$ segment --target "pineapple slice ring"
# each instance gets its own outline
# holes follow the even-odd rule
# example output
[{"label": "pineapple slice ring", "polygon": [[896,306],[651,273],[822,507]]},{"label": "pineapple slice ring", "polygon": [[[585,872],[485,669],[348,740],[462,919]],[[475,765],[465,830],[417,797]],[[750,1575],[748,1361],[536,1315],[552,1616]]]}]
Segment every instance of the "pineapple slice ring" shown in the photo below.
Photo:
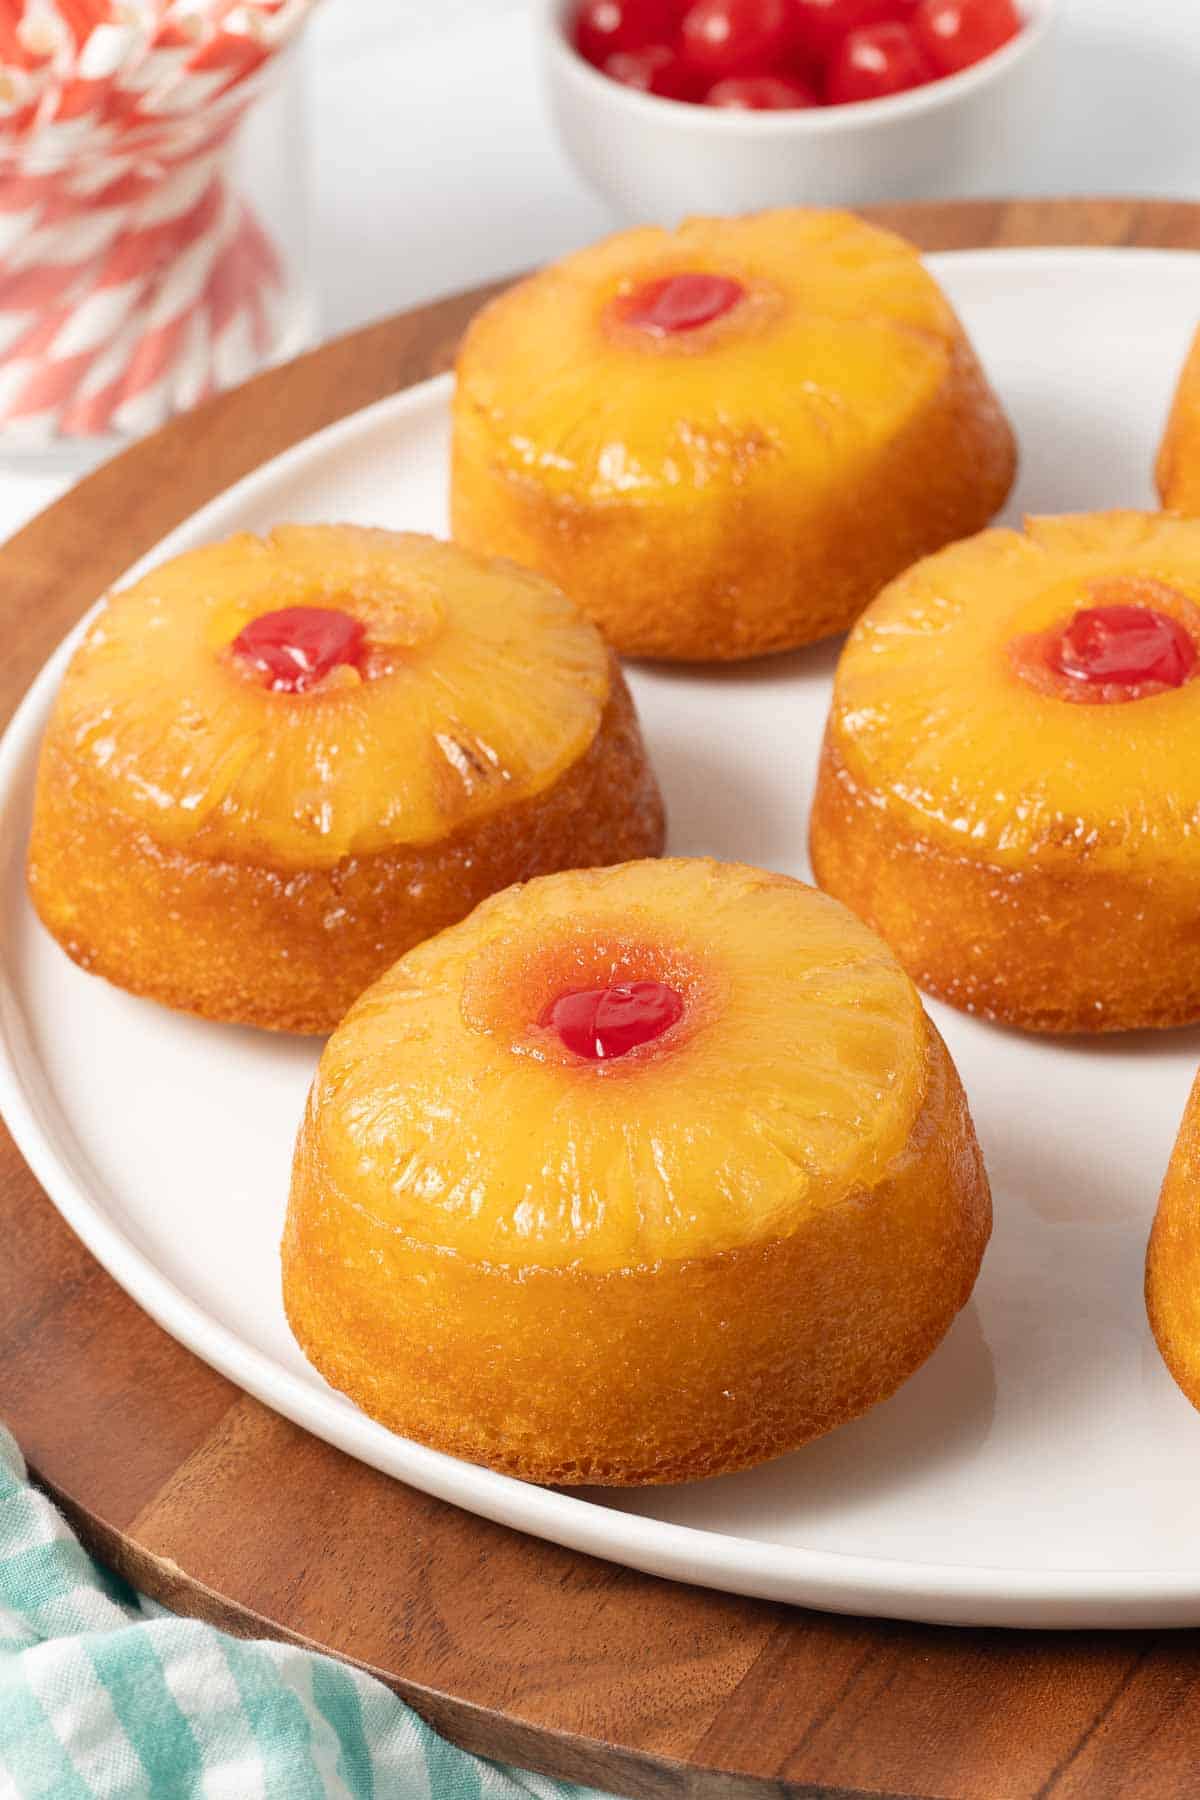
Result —
[{"label": "pineapple slice ring", "polygon": [[[120,985],[205,1016],[290,1030],[328,1031],[360,992],[411,945],[464,915],[484,896],[532,873],[659,852],[663,811],[624,681],[595,628],[547,581],[422,536],[351,527],[280,527],[264,540],[247,534],[179,556],[110,599],[68,665],[42,749],[29,862],[30,890],[43,921],[76,960]],[[333,608],[367,627],[361,667],[339,666],[308,692],[276,692],[230,649],[245,626],[266,614],[297,607]]]},{"label": "pineapple slice ring", "polygon": [[838,669],[812,820],[812,858],[819,882],[886,937],[918,984],[954,1005],[1030,1030],[1089,1032],[1178,1025],[1200,1020],[1200,687],[1195,668],[1181,684],[1109,704],[1115,693],[1069,695],[1020,673],[1024,646],[1050,636],[1079,610],[1123,596],[1165,614],[1200,646],[1200,523],[1158,514],[1114,513],[1029,520],[1025,532],[989,531],[922,562],[883,593],[851,633]]},{"label": "pineapple slice ring", "polygon": [[[686,1480],[748,1466],[792,1449],[882,1400],[930,1354],[971,1292],[990,1227],[988,1188],[965,1101],[949,1056],[892,953],[843,908],[801,883],[736,864],[670,859],[550,876],[492,897],[464,922],[408,954],[360,1000],[325,1048],[299,1137],[283,1249],[284,1300],[296,1338],[323,1375],[396,1432],[537,1482],[629,1484]],[[668,983],[684,1004],[676,1023],[609,1062],[574,1054],[545,1023],[547,1002],[564,992],[635,981]]]},{"label": "pineapple slice ring", "polygon": [[1176,1382],[1191,1402],[1200,1409],[1200,1075],[1191,1092],[1165,1178],[1148,1248],[1145,1290],[1149,1320],[1161,1354]]},{"label": "pineapple slice ring", "polygon": [[[475,319],[460,353],[454,415],[452,518],[458,541],[540,570],[566,587],[622,654],[696,660],[735,659],[800,645],[844,629],[881,587],[914,559],[986,524],[1006,498],[1016,468],[1013,436],[953,311],[910,245],[847,214],[796,209],[732,219],[691,219],[673,233],[647,227],[615,236],[548,268],[502,295]],[[652,332],[629,322],[638,297],[685,273],[739,286],[740,297],[699,328]]]},{"label": "pineapple slice ring", "polygon": [[1200,329],[1193,340],[1175,395],[1165,434],[1159,452],[1156,470],[1158,490],[1164,507],[1189,515],[1200,515]]}]

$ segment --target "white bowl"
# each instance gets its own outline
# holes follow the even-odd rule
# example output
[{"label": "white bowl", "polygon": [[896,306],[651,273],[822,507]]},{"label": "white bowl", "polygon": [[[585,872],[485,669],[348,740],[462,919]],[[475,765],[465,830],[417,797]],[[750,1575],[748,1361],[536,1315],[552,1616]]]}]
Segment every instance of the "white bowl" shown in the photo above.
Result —
[{"label": "white bowl", "polygon": [[578,0],[537,0],[540,47],[552,112],[563,142],[583,176],[629,220],[672,224],[689,212],[732,213],[788,204],[857,205],[886,200],[939,197],[968,190],[995,192],[1008,147],[1038,126],[1037,87],[1031,76],[1058,0],[1020,0],[1028,23],[1019,35],[991,57],[955,76],[880,101],[795,112],[750,112],[681,103],[634,91],[601,74],[578,55],[568,33]]}]

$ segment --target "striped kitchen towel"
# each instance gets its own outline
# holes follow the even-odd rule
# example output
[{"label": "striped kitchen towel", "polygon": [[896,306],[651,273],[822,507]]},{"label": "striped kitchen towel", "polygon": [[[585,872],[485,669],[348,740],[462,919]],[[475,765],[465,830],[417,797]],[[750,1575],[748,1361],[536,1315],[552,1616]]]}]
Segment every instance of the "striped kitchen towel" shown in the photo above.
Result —
[{"label": "striped kitchen towel", "polygon": [[593,1791],[504,1768],[453,1748],[379,1682],[333,1660],[272,1641],[239,1641],[198,1622],[179,1618],[135,1593],[88,1558],[53,1505],[29,1485],[23,1460],[12,1437],[0,1426],[0,1800],[365,1800],[598,1800]]}]

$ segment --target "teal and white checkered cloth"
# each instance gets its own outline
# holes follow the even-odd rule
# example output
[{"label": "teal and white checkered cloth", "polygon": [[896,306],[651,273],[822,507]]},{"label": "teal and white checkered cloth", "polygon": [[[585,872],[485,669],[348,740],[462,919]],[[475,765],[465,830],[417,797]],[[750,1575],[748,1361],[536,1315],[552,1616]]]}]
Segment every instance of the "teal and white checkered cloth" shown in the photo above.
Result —
[{"label": "teal and white checkered cloth", "polygon": [[53,1505],[28,1484],[23,1458],[10,1435],[0,1427],[0,1800],[335,1800],[600,1800],[592,1791],[500,1767],[451,1747],[379,1682],[338,1662],[272,1641],[238,1641],[210,1627],[177,1617],[135,1594],[88,1558]]}]

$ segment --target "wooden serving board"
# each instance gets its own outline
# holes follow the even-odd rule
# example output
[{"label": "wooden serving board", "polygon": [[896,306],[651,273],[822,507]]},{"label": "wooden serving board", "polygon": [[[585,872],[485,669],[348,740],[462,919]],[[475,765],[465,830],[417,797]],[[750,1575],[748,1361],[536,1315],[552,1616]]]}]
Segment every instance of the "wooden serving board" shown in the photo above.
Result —
[{"label": "wooden serving board", "polygon": [[[825,1616],[664,1582],[531,1539],[409,1490],[275,1416],[175,1343],[127,1298],[63,1224],[0,1127],[0,1414],[90,1547],[160,1601],[241,1634],[285,1637],[350,1659],[380,1676],[446,1735],[474,1751],[633,1796],[887,1796],[894,1800],[1195,1800],[1200,1793],[1200,1633],[1034,1634],[944,1630]],[[209,404],[104,466],[0,549],[0,603],[7,651],[0,672],[0,716],[6,719],[46,654],[102,589],[201,504],[302,437],[445,366],[483,290],[399,316],[339,341]],[[1200,248],[1200,206],[1111,200],[911,205],[877,215],[930,249],[1049,244]]]}]

